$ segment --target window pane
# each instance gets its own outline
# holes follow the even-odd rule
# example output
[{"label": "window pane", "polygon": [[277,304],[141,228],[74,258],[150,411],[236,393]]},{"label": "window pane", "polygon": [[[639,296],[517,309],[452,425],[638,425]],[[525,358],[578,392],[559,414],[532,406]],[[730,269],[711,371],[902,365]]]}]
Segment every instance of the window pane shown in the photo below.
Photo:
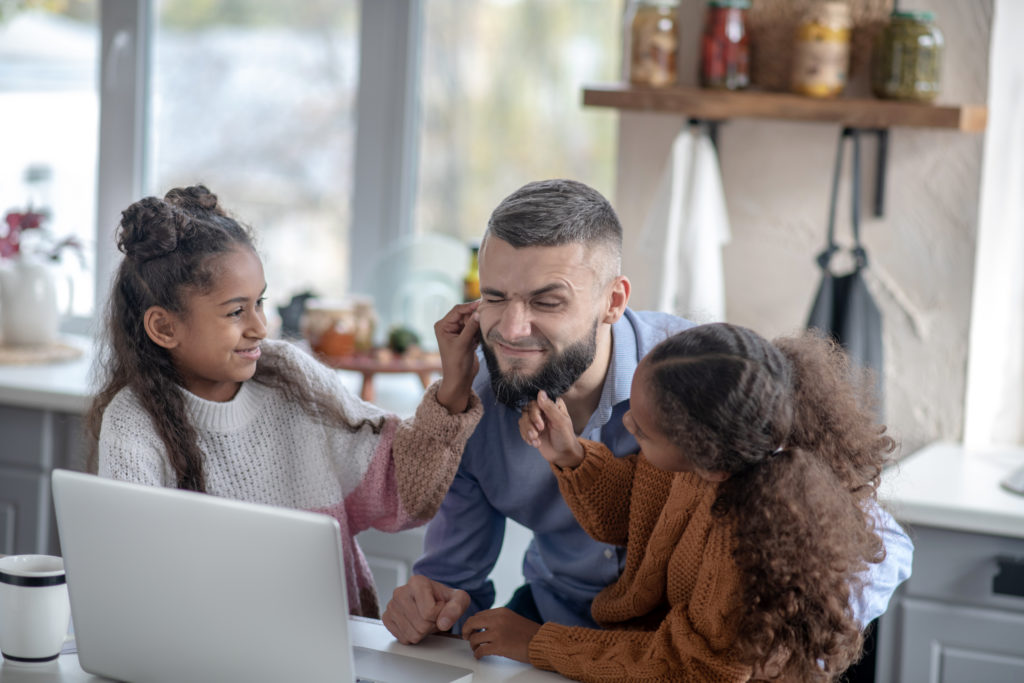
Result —
[{"label": "window pane", "polygon": [[610,197],[614,186],[615,112],[581,107],[582,84],[618,80],[621,61],[621,3],[604,0],[478,0],[432,0],[424,5],[425,28],[421,78],[421,136],[419,186],[415,221],[418,230],[447,233],[468,241],[480,238],[491,210],[502,198],[526,182],[553,177],[570,177],[592,185]]},{"label": "window pane", "polygon": [[358,75],[358,17],[356,0],[287,3],[270,0],[164,0],[159,3],[152,69],[153,101],[149,193],[162,194],[172,187],[203,183],[218,195],[226,209],[255,230],[268,281],[268,296],[274,304],[283,304],[294,294],[309,287],[322,296],[342,295],[348,275],[348,240],[355,98]]},{"label": "window pane", "polygon": [[[64,249],[58,265],[73,285],[72,313],[82,316],[92,315],[94,288],[91,266],[95,261],[95,210],[98,120],[97,59],[99,41],[98,0],[80,0],[70,3],[52,3],[63,11],[19,8],[19,3],[4,3],[0,9],[0,122],[0,146],[3,162],[0,166],[0,214],[24,210],[30,202],[35,209],[45,208],[50,217],[44,227],[52,239],[41,240],[38,233],[27,234],[23,244],[27,251],[53,244],[57,240],[74,235],[82,246],[82,260]],[[67,310],[66,288],[61,287],[61,309]],[[6,236],[8,226],[0,221],[0,236]]]}]

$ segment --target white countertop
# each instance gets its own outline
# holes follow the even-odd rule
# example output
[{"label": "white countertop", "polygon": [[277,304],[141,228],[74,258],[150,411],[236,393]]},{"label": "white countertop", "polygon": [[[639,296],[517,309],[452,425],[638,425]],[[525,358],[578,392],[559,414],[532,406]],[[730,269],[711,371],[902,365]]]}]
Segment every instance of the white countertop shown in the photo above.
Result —
[{"label": "white countertop", "polygon": [[[90,376],[95,350],[93,339],[87,337],[65,335],[59,341],[82,349],[83,355],[72,361],[17,365],[0,363],[0,405],[82,414],[87,411],[92,399]],[[423,388],[416,376],[410,374],[378,375],[374,379],[377,396],[375,404],[404,417],[413,415],[423,394]],[[338,370],[338,374],[348,389],[358,396],[363,377],[359,372]]]},{"label": "white countertop", "polygon": [[1024,447],[1016,446],[969,448],[957,443],[937,442],[913,454],[884,471],[879,497],[885,507],[901,522],[969,532],[1024,538],[1024,497],[1010,492],[1000,486],[1000,480],[1015,469],[1024,465]]},{"label": "white countertop", "polygon": [[[529,665],[501,657],[491,656],[476,661],[468,643],[460,639],[431,636],[416,646],[408,646],[398,643],[380,621],[350,616],[350,636],[352,645],[455,665],[473,670],[473,683],[500,683],[508,681],[519,683],[541,683],[567,680],[556,674],[538,670]],[[0,666],[0,679],[5,683],[97,683],[108,680],[88,674],[81,669],[76,653],[61,654],[58,660],[44,664],[20,665],[4,661]]]},{"label": "white countertop", "polygon": [[61,338],[62,342],[82,349],[83,355],[72,361],[18,365],[0,365],[0,404],[78,414],[84,414],[91,400],[89,376],[94,353],[92,341],[85,337],[66,336]]}]

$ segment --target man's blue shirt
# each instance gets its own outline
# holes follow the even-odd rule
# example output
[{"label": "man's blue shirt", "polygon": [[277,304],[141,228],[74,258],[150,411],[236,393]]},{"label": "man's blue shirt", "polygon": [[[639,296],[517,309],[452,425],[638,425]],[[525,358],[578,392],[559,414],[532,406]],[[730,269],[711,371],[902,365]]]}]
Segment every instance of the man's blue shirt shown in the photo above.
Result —
[{"label": "man's blue shirt", "polygon": [[[581,528],[561,496],[557,482],[546,461],[519,436],[519,412],[495,401],[486,367],[482,367],[472,387],[483,401],[484,416],[465,448],[460,467],[437,516],[428,524],[423,557],[414,565],[414,572],[469,593],[472,603],[463,618],[494,605],[494,586],[488,578],[502,547],[506,517],[534,531],[522,569],[544,621],[597,628],[589,609],[595,595],[618,578],[624,565],[625,548],[596,542]],[[639,451],[639,445],[621,422],[628,408],[632,377],[641,358],[665,338],[694,324],[672,315],[628,310],[612,328],[612,355],[599,404],[580,436],[603,443],[618,457]],[[863,625],[883,612],[895,587],[909,576],[912,544],[886,512],[879,510],[888,557],[882,565],[871,565],[871,584],[853,606]]]}]

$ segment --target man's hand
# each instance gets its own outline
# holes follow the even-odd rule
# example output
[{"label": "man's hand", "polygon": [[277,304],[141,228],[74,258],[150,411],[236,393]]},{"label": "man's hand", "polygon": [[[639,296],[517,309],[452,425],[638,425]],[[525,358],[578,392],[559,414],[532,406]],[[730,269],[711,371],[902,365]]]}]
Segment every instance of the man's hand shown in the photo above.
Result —
[{"label": "man's hand", "polygon": [[463,627],[463,639],[468,640],[477,659],[490,655],[500,655],[529,664],[529,643],[542,625],[524,617],[505,607],[478,612],[466,620]]},{"label": "man's hand", "polygon": [[519,423],[520,433],[525,442],[538,449],[547,461],[561,468],[575,468],[584,459],[584,451],[575,434],[571,420],[564,402],[560,397],[555,403],[543,391],[539,391],[536,401],[531,401],[523,410]]},{"label": "man's hand", "polygon": [[468,406],[473,379],[479,368],[479,361],[475,353],[479,340],[479,320],[476,311],[479,301],[473,301],[468,303],[455,305],[450,312],[435,324],[434,329],[438,344],[442,367],[442,379],[437,394],[437,400],[448,409],[451,414],[463,413]]},{"label": "man's hand", "polygon": [[396,589],[382,617],[382,621],[389,631],[403,644],[414,644],[420,642],[426,635],[449,630],[470,605],[470,597],[465,591],[451,588],[421,575],[413,575],[408,583]]}]

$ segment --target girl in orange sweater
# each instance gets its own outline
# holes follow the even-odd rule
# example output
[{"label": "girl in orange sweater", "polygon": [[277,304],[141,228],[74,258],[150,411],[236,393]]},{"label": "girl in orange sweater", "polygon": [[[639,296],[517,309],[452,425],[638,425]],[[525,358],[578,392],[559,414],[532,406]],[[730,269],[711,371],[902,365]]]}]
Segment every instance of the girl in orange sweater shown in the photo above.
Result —
[{"label": "girl in orange sweater", "polygon": [[531,661],[535,666],[585,681],[746,681],[753,677],[808,681],[833,679],[859,657],[863,636],[850,607],[868,563],[881,561],[884,551],[871,511],[882,465],[896,444],[873,419],[870,383],[853,369],[839,347],[811,333],[770,343],[749,329],[726,324],[693,327],[662,342],[641,361],[633,380],[629,411],[622,420],[641,446],[638,454],[616,459],[602,444],[576,439],[565,405],[542,394],[524,410],[520,425],[523,438],[541,451],[556,473],[562,493],[583,527],[599,541],[627,546],[625,569],[619,579],[595,598],[591,613],[605,630],[532,623],[506,610],[485,611],[467,620],[463,631],[477,655],[498,654]]}]

